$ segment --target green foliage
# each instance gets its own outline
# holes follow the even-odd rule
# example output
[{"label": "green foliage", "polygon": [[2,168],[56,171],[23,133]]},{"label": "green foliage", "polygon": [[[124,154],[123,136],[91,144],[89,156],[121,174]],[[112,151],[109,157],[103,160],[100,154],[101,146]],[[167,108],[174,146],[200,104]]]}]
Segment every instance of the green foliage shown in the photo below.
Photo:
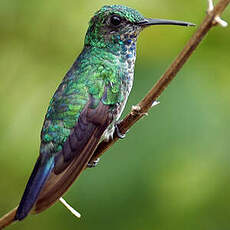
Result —
[{"label": "green foliage", "polygon": [[[8,229],[47,229],[119,229],[202,230],[229,229],[230,197],[229,143],[230,135],[230,115],[229,46],[230,29],[218,27],[212,30],[207,38],[179,74],[177,78],[169,87],[160,98],[161,104],[154,108],[147,117],[138,122],[130,131],[125,139],[120,141],[104,155],[96,168],[86,170],[64,197],[83,215],[81,219],[77,220],[63,208],[61,204],[57,204],[42,214],[28,217],[25,221],[9,227]],[[93,13],[103,5],[114,4],[114,1],[82,1],[54,1],[2,0],[0,4],[0,82],[1,109],[0,130],[0,157],[1,163],[0,172],[1,216],[17,205],[20,199],[39,152],[40,132],[45,113],[50,99],[65,74],[82,48],[89,20]],[[138,41],[137,60],[134,87],[130,97],[126,111],[142,97],[159,77],[180,50],[196,28],[187,28],[167,26],[155,26],[144,31]],[[175,19],[189,21],[199,24],[204,16],[206,9],[206,1],[186,1],[178,0],[152,1],[118,0],[115,4],[125,4],[136,9],[147,17]],[[227,9],[223,17],[230,22],[229,9]]]}]

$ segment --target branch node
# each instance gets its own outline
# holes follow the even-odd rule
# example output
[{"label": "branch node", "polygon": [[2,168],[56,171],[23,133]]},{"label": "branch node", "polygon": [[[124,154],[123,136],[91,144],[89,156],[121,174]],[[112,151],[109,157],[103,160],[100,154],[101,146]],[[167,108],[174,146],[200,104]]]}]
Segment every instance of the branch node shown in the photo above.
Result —
[{"label": "branch node", "polygon": [[216,16],[214,20],[215,20],[216,24],[217,23],[222,27],[227,27],[228,25],[228,23],[222,19],[221,18],[220,16]]},{"label": "branch node", "polygon": [[132,116],[133,115],[137,115],[141,113],[141,109],[140,105],[133,105],[131,111]]},{"label": "branch node", "polygon": [[155,107],[157,105],[161,103],[158,101],[154,101],[151,106],[151,107]]},{"label": "branch node", "polygon": [[[227,27],[228,25],[228,23],[226,21],[222,20],[220,16],[219,15],[215,16],[215,17],[213,21],[213,25],[219,24],[221,27]],[[207,12],[209,15],[213,12],[214,8],[213,0],[208,0],[208,8]]]},{"label": "branch node", "polygon": [[136,116],[148,116],[148,113],[146,112],[142,112],[142,109],[140,105],[136,105],[134,106],[133,104],[131,111],[131,115]]}]

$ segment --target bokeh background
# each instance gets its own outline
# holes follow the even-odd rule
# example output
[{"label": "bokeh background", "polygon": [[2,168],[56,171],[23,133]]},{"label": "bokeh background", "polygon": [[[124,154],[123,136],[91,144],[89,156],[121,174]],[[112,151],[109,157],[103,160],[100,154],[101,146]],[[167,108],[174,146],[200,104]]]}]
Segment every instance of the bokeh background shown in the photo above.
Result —
[{"label": "bokeh background", "polygon": [[[91,229],[174,230],[221,230],[230,230],[230,105],[230,27],[226,28],[217,27],[213,29],[192,57],[180,72],[177,77],[160,98],[161,104],[156,107],[143,119],[132,128],[125,139],[118,142],[104,155],[96,168],[85,171],[64,197],[83,215],[80,220],[76,219],[59,203],[37,216],[30,216],[22,222],[11,226],[7,229],[23,230],[28,229],[77,229],[86,230]],[[207,4],[206,0],[185,1],[181,0],[142,0],[110,1],[70,0],[64,1],[48,0],[33,1],[25,0],[0,0],[0,7],[0,119],[0,215],[4,214],[18,204],[38,154],[40,130],[49,101],[60,81],[81,50],[89,19],[97,9],[106,4],[124,4],[137,9],[148,17],[155,17],[190,21],[199,24],[205,15]],[[196,28],[188,28],[164,26],[157,26],[145,30],[139,38],[134,86],[125,113],[130,110],[131,105],[136,104],[160,76],[185,44]],[[222,17],[230,22],[229,8]]]}]

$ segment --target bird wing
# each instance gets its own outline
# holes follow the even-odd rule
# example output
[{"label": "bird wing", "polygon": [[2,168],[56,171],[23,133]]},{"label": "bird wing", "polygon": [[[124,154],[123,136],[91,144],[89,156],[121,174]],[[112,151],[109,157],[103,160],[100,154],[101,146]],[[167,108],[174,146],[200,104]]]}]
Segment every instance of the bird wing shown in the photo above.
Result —
[{"label": "bird wing", "polygon": [[67,139],[61,151],[57,153],[55,159],[55,163],[54,168],[50,175],[41,192],[34,207],[34,212],[38,213],[44,210],[50,206],[60,198],[66,191],[80,174],[85,167],[92,156],[99,142],[102,135],[107,127],[112,123],[113,117],[110,105],[103,104],[102,100],[107,94],[105,89],[104,95],[95,108],[95,99],[91,96],[88,102],[82,111],[79,117],[76,125]]}]

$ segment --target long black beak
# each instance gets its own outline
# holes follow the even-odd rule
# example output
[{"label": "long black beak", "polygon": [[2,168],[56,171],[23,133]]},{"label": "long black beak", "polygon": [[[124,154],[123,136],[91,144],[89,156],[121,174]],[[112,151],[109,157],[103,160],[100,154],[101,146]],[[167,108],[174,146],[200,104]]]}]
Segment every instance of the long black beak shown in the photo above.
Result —
[{"label": "long black beak", "polygon": [[173,20],[157,19],[153,19],[149,18],[151,19],[145,19],[145,20],[138,23],[138,25],[143,26],[160,25],[170,25],[187,26],[195,26],[195,24],[189,22],[179,21]]}]

